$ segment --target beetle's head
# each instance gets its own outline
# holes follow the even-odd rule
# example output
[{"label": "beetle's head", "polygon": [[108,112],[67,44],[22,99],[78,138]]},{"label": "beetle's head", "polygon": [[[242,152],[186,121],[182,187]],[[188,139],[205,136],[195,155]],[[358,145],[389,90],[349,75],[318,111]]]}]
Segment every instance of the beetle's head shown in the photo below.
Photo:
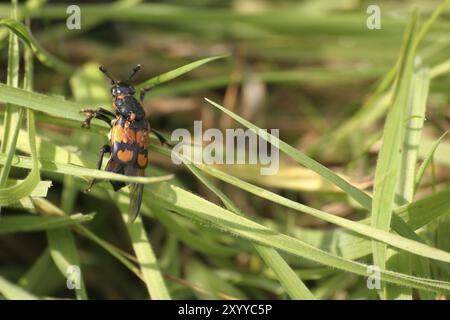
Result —
[{"label": "beetle's head", "polygon": [[134,95],[135,91],[134,87],[131,85],[125,82],[120,82],[118,83],[113,85],[111,89],[111,93],[113,97],[122,96],[127,96]]},{"label": "beetle's head", "polygon": [[141,66],[138,64],[133,70],[131,74],[128,78],[127,81],[120,81],[120,82],[111,77],[104,66],[100,66],[99,68],[110,80],[112,85],[111,89],[111,93],[113,97],[122,96],[127,96],[134,95],[135,91],[135,89],[129,82],[138,71],[140,70]]}]

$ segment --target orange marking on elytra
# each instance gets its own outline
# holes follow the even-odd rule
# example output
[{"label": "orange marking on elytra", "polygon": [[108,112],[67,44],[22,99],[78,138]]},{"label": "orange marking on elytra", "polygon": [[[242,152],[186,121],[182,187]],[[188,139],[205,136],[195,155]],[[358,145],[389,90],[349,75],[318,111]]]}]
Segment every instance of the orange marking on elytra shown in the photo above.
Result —
[{"label": "orange marking on elytra", "polygon": [[148,159],[146,154],[138,154],[138,158],[137,161],[139,166],[143,168],[147,166]]},{"label": "orange marking on elytra", "polygon": [[148,131],[145,129],[144,130],[138,131],[136,135],[136,140],[140,147],[144,148],[145,149],[147,148],[149,141],[148,135]]},{"label": "orange marking on elytra", "polygon": [[119,150],[117,153],[117,157],[120,161],[125,162],[130,162],[133,157],[133,151],[131,150]]},{"label": "orange marking on elytra", "polygon": [[123,142],[129,144],[133,144],[136,138],[135,132],[134,129],[130,128],[129,126],[125,126],[124,130],[123,131]]},{"label": "orange marking on elytra", "polygon": [[124,137],[124,128],[119,125],[118,125],[114,127],[113,134],[113,142],[122,142]]}]

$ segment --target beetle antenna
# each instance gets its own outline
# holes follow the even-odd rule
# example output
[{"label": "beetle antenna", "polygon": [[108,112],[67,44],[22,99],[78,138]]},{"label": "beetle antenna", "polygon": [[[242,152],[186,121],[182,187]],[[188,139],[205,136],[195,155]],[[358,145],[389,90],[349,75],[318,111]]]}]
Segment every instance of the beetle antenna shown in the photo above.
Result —
[{"label": "beetle antenna", "polygon": [[139,64],[138,64],[133,68],[132,74],[129,76],[128,80],[129,82],[140,69],[141,69],[141,65]]},{"label": "beetle antenna", "polygon": [[100,65],[99,70],[105,74],[111,81],[111,84],[113,84],[117,83],[117,81],[111,77],[108,73],[106,69],[103,65]]}]

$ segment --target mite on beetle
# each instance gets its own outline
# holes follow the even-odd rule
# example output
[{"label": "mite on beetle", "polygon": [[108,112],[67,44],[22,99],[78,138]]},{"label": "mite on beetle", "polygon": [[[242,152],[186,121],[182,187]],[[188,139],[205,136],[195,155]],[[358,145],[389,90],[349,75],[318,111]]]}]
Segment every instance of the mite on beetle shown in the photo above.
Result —
[{"label": "mite on beetle", "polygon": [[[126,81],[118,81],[111,77],[103,65],[98,68],[111,80],[111,94],[113,98],[112,104],[113,112],[100,107],[96,109],[83,109],[79,112],[87,116],[81,127],[89,128],[91,120],[94,118],[104,121],[110,125],[111,129],[108,135],[109,140],[109,144],[106,144],[101,148],[97,165],[97,169],[101,169],[104,155],[109,153],[110,157],[106,165],[105,171],[112,172],[129,176],[143,176],[148,163],[148,150],[150,126],[148,122],[145,118],[145,112],[142,106],[145,95],[151,88],[151,87],[140,90],[140,102],[134,97],[135,89],[129,82],[142,67],[138,64],[133,70],[131,74]],[[142,200],[143,189],[143,185],[139,183],[130,183],[130,203],[128,213],[128,219],[130,223],[135,220],[139,212]],[[116,181],[109,181],[116,192],[126,186],[126,182]],[[89,185],[88,190],[96,183],[101,180],[93,179]],[[157,134],[157,137],[163,142],[163,138]]]}]

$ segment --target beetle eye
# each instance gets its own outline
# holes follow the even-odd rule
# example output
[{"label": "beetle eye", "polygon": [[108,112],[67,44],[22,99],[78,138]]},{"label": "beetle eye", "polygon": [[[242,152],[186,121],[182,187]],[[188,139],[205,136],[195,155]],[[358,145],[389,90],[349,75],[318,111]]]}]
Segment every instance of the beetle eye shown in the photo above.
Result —
[{"label": "beetle eye", "polygon": [[114,96],[118,95],[117,94],[117,88],[113,87],[111,90],[111,94]]}]

